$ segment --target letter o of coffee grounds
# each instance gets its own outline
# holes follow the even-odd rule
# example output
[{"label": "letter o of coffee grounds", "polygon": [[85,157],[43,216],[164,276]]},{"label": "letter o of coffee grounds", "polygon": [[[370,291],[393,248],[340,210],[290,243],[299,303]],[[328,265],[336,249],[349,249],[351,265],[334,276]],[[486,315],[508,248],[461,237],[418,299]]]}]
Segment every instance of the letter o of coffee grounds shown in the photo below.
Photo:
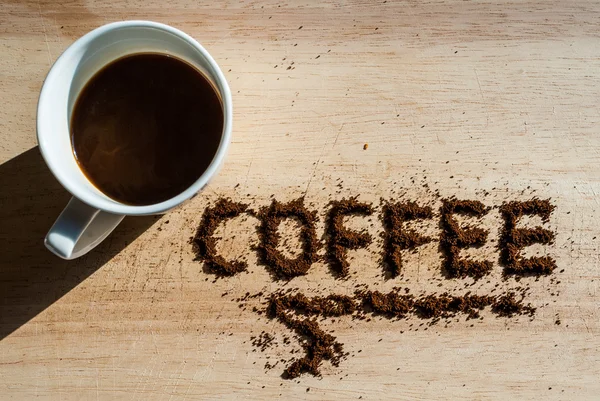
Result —
[{"label": "letter o of coffee grounds", "polygon": [[489,209],[478,201],[468,200],[444,199],[441,209],[441,225],[442,231],[440,239],[440,246],[444,254],[444,260],[443,264],[444,272],[448,278],[461,278],[470,277],[477,280],[488,274],[491,270],[493,265],[491,261],[476,261],[460,258],[460,250],[471,247],[480,247],[484,245],[489,232],[481,228],[469,226],[462,228],[453,216],[455,214],[460,214],[478,217],[482,217],[488,213]]},{"label": "letter o of coffee grounds", "polygon": [[347,250],[350,249],[354,250],[368,246],[372,240],[372,236],[365,232],[358,232],[345,228],[343,222],[343,217],[352,215],[367,216],[373,214],[373,207],[369,204],[357,202],[356,197],[348,198],[340,201],[331,201],[326,223],[326,230],[329,237],[327,243],[327,247],[326,254],[331,270],[341,277],[346,277],[349,272],[349,264],[347,260]]},{"label": "letter o of coffee grounds", "polygon": [[404,223],[413,220],[430,218],[434,215],[430,206],[422,207],[413,202],[406,203],[386,204],[383,207],[383,222],[385,230],[383,235],[385,243],[384,256],[383,260],[387,263],[388,268],[392,278],[396,277],[401,273],[402,267],[402,256],[401,254],[403,250],[413,250],[417,247],[433,241],[431,237],[421,235],[414,230],[404,229]]},{"label": "letter o of coffee grounds", "polygon": [[549,200],[541,200],[536,198],[525,202],[514,201],[505,203],[499,208],[505,222],[499,246],[501,251],[500,261],[505,265],[504,270],[505,275],[515,275],[519,276],[530,275],[548,275],[557,267],[555,260],[548,256],[524,258],[520,255],[521,249],[534,244],[551,244],[555,237],[554,233],[539,226],[532,228],[515,228],[522,215],[539,215],[544,223],[548,222],[549,218],[555,207]]},{"label": "letter o of coffee grounds", "polygon": [[196,255],[196,260],[204,261],[207,267],[210,271],[218,276],[231,276],[247,269],[247,263],[241,260],[229,261],[217,254],[216,247],[216,240],[214,234],[220,223],[228,219],[236,217],[247,210],[247,204],[233,202],[229,199],[219,199],[214,207],[206,209],[204,213],[199,227],[195,235],[192,239],[193,249]]},{"label": "letter o of coffee grounds", "polygon": [[[317,253],[320,247],[316,232],[315,224],[318,219],[316,211],[310,211],[305,208],[303,197],[284,204],[274,199],[269,207],[262,208],[258,214],[261,224],[258,228],[258,232],[260,241],[258,247],[260,262],[265,265],[275,276],[288,279],[306,274],[312,264],[318,260]],[[301,233],[302,253],[294,259],[287,258],[277,249],[280,238],[278,227],[284,218],[296,218],[301,225]]]}]

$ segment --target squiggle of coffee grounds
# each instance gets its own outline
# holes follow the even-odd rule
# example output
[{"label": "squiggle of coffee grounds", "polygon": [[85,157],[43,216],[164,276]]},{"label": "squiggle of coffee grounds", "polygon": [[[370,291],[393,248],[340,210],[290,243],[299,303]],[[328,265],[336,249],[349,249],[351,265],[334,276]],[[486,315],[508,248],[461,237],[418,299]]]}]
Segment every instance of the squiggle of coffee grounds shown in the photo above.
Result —
[{"label": "squiggle of coffee grounds", "polygon": [[422,319],[431,319],[430,325],[437,323],[440,319],[453,317],[462,314],[471,319],[480,317],[480,312],[487,307],[497,316],[510,318],[516,315],[534,316],[535,308],[523,302],[525,293],[519,295],[511,291],[495,296],[481,296],[468,293],[462,296],[454,296],[447,293],[414,296],[397,288],[387,293],[377,291],[359,290],[352,296],[335,294],[324,297],[308,297],[302,293],[286,294],[280,292],[272,294],[268,300],[266,310],[268,317],[279,321],[295,333],[304,352],[304,356],[292,360],[284,370],[282,377],[292,379],[306,373],[316,376],[321,376],[320,368],[323,361],[327,360],[337,367],[348,354],[336,337],[322,330],[317,321],[317,317],[337,317],[350,315],[354,318],[362,320],[368,315],[377,315],[390,319],[402,319],[412,315]]}]

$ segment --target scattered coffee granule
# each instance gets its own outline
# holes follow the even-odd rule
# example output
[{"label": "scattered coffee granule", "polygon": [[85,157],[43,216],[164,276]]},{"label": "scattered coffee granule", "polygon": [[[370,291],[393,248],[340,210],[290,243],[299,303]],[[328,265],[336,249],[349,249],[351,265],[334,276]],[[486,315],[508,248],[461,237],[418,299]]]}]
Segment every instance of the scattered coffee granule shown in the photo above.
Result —
[{"label": "scattered coffee granule", "polygon": [[[316,211],[308,211],[304,205],[304,197],[283,204],[274,199],[269,207],[263,207],[258,214],[261,224],[258,228],[259,240],[258,250],[260,263],[264,264],[277,277],[289,279],[297,276],[306,274],[309,269],[319,258],[317,254],[320,244],[317,237],[315,224],[318,220]],[[284,256],[278,249],[280,237],[278,228],[284,218],[296,218],[301,226],[301,234],[302,252],[298,257],[291,259]]]},{"label": "scattered coffee granule", "polygon": [[282,377],[286,379],[293,379],[299,376],[303,373],[309,373],[315,376],[320,376],[320,366],[323,360],[329,360],[333,366],[339,366],[340,361],[345,355],[343,352],[343,344],[337,342],[335,337],[323,331],[319,326],[315,318],[295,319],[291,313],[286,311],[284,301],[287,295],[279,294],[273,294],[269,300],[267,309],[269,317],[276,319],[295,332],[302,338],[301,345],[305,353],[303,357],[294,360],[284,371]]},{"label": "scattered coffee granule", "polygon": [[214,207],[206,209],[204,213],[199,227],[195,235],[192,239],[193,249],[196,255],[196,260],[204,261],[208,269],[215,274],[219,276],[231,276],[235,274],[246,270],[247,266],[247,262],[240,260],[229,261],[217,254],[216,247],[217,239],[213,236],[220,223],[227,219],[235,218],[247,210],[248,205],[241,203],[234,202],[229,199],[219,199]]},{"label": "scattered coffee granule", "polygon": [[484,245],[489,232],[481,228],[469,226],[461,227],[453,216],[455,214],[461,214],[470,216],[481,217],[487,214],[490,209],[478,201],[468,200],[444,199],[441,209],[441,219],[440,224],[442,229],[442,233],[440,237],[440,246],[444,254],[444,270],[448,278],[461,278],[470,277],[477,280],[488,274],[491,270],[493,265],[491,261],[474,261],[460,257],[460,250],[471,247],[480,247]]},{"label": "scattered coffee granule", "polygon": [[363,150],[367,150],[368,148],[368,143],[365,143],[363,146]]},{"label": "scattered coffee granule", "polygon": [[520,276],[533,275],[549,275],[557,266],[555,260],[549,256],[524,258],[519,254],[523,248],[536,244],[552,244],[555,237],[554,233],[539,226],[532,228],[515,228],[522,215],[536,215],[541,217],[543,222],[547,223],[551,214],[556,207],[547,200],[542,200],[535,198],[526,202],[514,201],[502,204],[500,211],[505,222],[499,246],[501,252],[500,259],[504,267],[504,275],[516,275]]},{"label": "scattered coffee granule", "polygon": [[509,292],[505,294],[496,298],[495,302],[492,305],[492,311],[497,314],[501,317],[512,317],[515,315],[525,315],[534,316],[536,309],[529,304],[525,305],[523,302],[524,296],[522,293],[520,301],[519,299],[518,301],[514,292]]},{"label": "scattered coffee granule", "polygon": [[246,292],[244,296],[242,297],[236,298],[235,301],[238,302],[246,301],[250,299],[253,299],[262,297],[264,294],[262,291],[255,294],[251,294],[250,292]]},{"label": "scattered coffee granule", "polygon": [[401,254],[403,250],[413,250],[417,247],[433,241],[431,237],[421,235],[414,230],[404,228],[405,222],[421,219],[431,218],[433,214],[432,208],[428,206],[422,207],[413,202],[406,202],[408,203],[385,204],[382,211],[383,213],[382,218],[385,230],[383,234],[385,243],[383,260],[387,265],[392,278],[398,277],[402,270],[402,256]]},{"label": "scattered coffee granule", "polygon": [[327,216],[326,227],[326,231],[329,237],[327,243],[327,257],[332,271],[342,277],[346,277],[349,272],[349,264],[347,260],[347,250],[350,249],[354,250],[368,246],[372,240],[372,236],[366,232],[358,232],[350,230],[344,227],[343,220],[345,216],[357,215],[360,216],[368,216],[373,213],[373,209],[370,204],[357,202],[356,197],[330,202],[330,209]]},{"label": "scattered coffee granule", "polygon": [[273,345],[275,337],[268,333],[263,331],[258,337],[251,338],[252,342],[252,345],[260,349],[261,352],[263,352],[272,345]]}]

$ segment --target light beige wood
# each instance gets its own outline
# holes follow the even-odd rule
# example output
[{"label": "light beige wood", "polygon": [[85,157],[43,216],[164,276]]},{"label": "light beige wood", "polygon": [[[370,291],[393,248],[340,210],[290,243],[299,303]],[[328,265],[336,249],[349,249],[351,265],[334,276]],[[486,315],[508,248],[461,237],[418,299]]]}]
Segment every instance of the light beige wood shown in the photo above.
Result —
[{"label": "light beige wood", "polygon": [[[600,393],[599,193],[600,5],[585,1],[346,1],[230,1],[218,3],[187,0],[50,1],[3,0],[0,11],[0,399],[82,400],[303,399],[597,399]],[[540,308],[535,319],[501,319],[485,313],[485,320],[419,328],[422,320],[356,322],[345,318],[325,324],[353,355],[336,369],[324,362],[322,379],[306,376],[290,382],[279,378],[283,366],[264,371],[265,362],[292,356],[283,343],[262,353],[253,348],[249,337],[265,330],[280,339],[289,332],[281,325],[240,309],[234,299],[248,291],[269,293],[285,286],[305,290],[308,294],[351,293],[357,281],[381,290],[400,285],[419,291],[463,291],[466,280],[444,280],[438,289],[440,262],[436,244],[423,247],[417,255],[408,255],[404,279],[383,280],[378,262],[379,240],[366,251],[351,252],[353,277],[347,281],[334,280],[323,263],[315,265],[307,276],[286,283],[272,281],[251,250],[256,221],[237,219],[220,228],[222,253],[247,257],[249,273],[217,281],[194,260],[189,242],[205,208],[224,195],[257,207],[268,205],[271,193],[284,202],[304,195],[323,216],[328,200],[358,194],[363,201],[403,198],[425,203],[433,199],[421,186],[424,181],[444,196],[481,200],[489,206],[534,197],[551,198],[557,208],[548,226],[557,233],[556,243],[540,250],[555,257],[561,272],[539,280],[523,279],[532,289],[531,302]],[[36,149],[35,120],[38,91],[51,64],[75,38],[102,24],[123,19],[150,19],[170,24],[193,35],[214,55],[230,82],[234,104],[234,139],[224,168],[206,191],[182,208],[162,218],[130,218],[98,249],[74,262],[59,261],[43,249],[42,239],[69,196],[52,178]],[[501,281],[497,261],[492,276],[472,287],[483,294],[499,282],[504,289],[516,286],[515,280]],[[483,222],[495,238],[501,223],[496,209]],[[377,236],[382,227],[375,217],[369,230]],[[498,259],[491,243],[484,253]],[[344,188],[337,194],[337,180],[342,178]],[[435,220],[427,230],[438,233]]]}]

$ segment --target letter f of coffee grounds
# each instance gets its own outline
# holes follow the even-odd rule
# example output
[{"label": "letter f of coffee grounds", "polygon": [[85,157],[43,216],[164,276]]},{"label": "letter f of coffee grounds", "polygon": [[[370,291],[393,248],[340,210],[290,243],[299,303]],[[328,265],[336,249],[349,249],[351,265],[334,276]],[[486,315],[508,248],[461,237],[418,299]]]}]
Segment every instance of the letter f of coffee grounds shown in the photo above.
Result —
[{"label": "letter f of coffee grounds", "polygon": [[349,263],[347,260],[347,250],[350,249],[354,250],[368,246],[372,240],[372,236],[366,232],[357,232],[344,227],[343,220],[345,216],[357,215],[360,216],[370,216],[373,212],[373,207],[369,204],[357,202],[356,197],[330,202],[331,208],[328,213],[326,224],[326,230],[329,237],[327,243],[327,255],[332,271],[342,277],[348,276],[349,270]]},{"label": "letter f of coffee grounds", "polygon": [[432,218],[433,214],[431,207],[428,206],[422,207],[413,202],[406,203],[386,204],[383,207],[383,221],[385,229],[384,235],[385,241],[384,262],[386,262],[392,278],[396,277],[401,273],[402,267],[402,257],[401,252],[404,250],[413,250],[417,247],[433,241],[431,237],[421,235],[414,230],[405,228],[405,223],[412,220]]}]

